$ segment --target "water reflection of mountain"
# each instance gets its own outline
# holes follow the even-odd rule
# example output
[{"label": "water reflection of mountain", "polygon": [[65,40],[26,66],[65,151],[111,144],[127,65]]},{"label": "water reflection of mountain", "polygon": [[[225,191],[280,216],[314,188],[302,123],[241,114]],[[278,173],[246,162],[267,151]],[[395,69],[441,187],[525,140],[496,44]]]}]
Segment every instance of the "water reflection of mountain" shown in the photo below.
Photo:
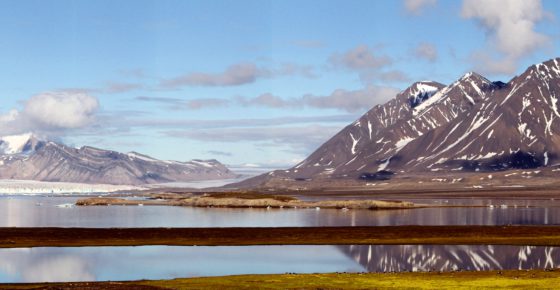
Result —
[{"label": "water reflection of mountain", "polygon": [[540,224],[547,225],[560,224],[560,211],[550,208],[524,208],[518,207],[499,208],[479,207],[466,207],[464,208],[426,208],[407,210],[375,211],[332,211],[322,210],[315,213],[315,217],[311,216],[308,219],[308,224],[315,226],[381,226],[404,225],[506,225],[510,224],[515,225],[536,225]]},{"label": "water reflection of mountain", "polygon": [[473,270],[524,269],[552,268],[560,264],[560,247],[484,245],[354,245],[348,246],[337,246],[341,251],[360,264],[370,272],[432,271]]}]

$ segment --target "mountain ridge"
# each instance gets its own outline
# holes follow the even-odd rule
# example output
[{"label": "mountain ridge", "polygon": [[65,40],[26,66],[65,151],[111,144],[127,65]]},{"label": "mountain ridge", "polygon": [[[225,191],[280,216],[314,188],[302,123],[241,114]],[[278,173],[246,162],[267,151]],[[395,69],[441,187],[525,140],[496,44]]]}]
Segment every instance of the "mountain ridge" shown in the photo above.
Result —
[{"label": "mountain ridge", "polygon": [[30,133],[19,135],[0,137],[0,146],[2,150],[0,156],[0,179],[10,179],[67,182],[138,185],[156,183],[179,182],[233,178],[237,175],[232,172],[225,166],[215,159],[209,160],[194,159],[186,162],[166,160],[159,160],[147,155],[135,152],[124,153],[87,146],[75,148],[56,142],[43,140]]},{"label": "mountain ridge", "polygon": [[272,179],[281,180],[335,178],[358,178],[365,174],[371,175],[381,170],[397,173],[443,171],[492,171],[519,168],[533,168],[553,165],[560,155],[560,111],[558,101],[560,97],[560,57],[528,67],[524,72],[505,83],[490,80],[474,72],[466,73],[448,86],[429,81],[436,89],[427,94],[416,95],[418,81],[399,93],[385,104],[375,106],[354,122],[344,128],[301,162],[290,169],[275,171],[249,180],[244,184],[257,184]]}]

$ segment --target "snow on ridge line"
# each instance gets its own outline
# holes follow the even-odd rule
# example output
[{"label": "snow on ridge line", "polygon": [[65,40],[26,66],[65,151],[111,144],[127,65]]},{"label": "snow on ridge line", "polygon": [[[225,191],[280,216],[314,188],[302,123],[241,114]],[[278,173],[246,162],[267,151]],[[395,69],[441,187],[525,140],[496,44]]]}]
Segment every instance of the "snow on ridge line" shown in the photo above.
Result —
[{"label": "snow on ridge line", "polygon": [[[435,86],[433,86],[426,83],[428,82],[420,82],[415,85],[415,86],[418,91],[424,93],[428,93],[437,91],[439,89]],[[415,93],[417,93],[416,90]],[[430,82],[431,84],[431,81]]]},{"label": "snow on ridge line", "polygon": [[159,162],[167,164],[174,164],[188,166],[202,166],[207,168],[211,168],[215,167],[215,165],[209,162],[204,161],[200,160],[192,160],[184,162],[171,160],[161,160],[150,157],[136,152],[130,152],[125,154],[130,158],[134,159],[138,159],[149,162],[153,162],[155,163]]},{"label": "snow on ridge line", "polygon": [[192,160],[188,162],[191,163],[192,163],[203,166],[204,167],[210,168],[214,167],[214,165],[208,162],[203,161],[199,160]]},{"label": "snow on ridge line", "polygon": [[[469,72],[464,75],[457,81],[450,85],[449,85],[434,93],[435,94],[417,106],[413,110],[413,116],[417,116],[424,112],[427,108],[443,99],[452,89],[460,84],[460,82],[468,79],[477,74],[473,72]],[[470,83],[478,93],[481,89],[472,81]],[[485,78],[481,76],[486,82],[491,82]]]},{"label": "snow on ridge line", "polygon": [[144,155],[134,152],[133,152],[126,153],[126,155],[131,158],[141,159],[142,160],[150,162],[156,162],[160,160],[158,160]]},{"label": "snow on ridge line", "polygon": [[417,106],[413,109],[413,115],[416,116],[432,105],[440,100],[451,90],[452,86],[448,86],[438,91],[432,96]]}]

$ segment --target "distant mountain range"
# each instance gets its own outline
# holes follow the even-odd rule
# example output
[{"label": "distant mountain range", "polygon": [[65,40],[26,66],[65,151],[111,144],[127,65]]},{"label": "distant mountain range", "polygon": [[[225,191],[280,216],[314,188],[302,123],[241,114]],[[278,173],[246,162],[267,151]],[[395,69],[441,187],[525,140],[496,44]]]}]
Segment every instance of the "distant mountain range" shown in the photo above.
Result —
[{"label": "distant mountain range", "polygon": [[513,78],[507,83],[491,81],[476,73],[469,72],[450,85],[445,85],[431,81],[417,82],[399,93],[389,102],[374,107],[356,121],[346,127],[321,146],[305,160],[288,170],[279,170],[250,179],[244,184],[263,184],[272,180],[291,180],[333,178],[384,178],[394,173],[425,172],[495,171],[517,168],[532,168],[557,165],[560,158],[560,111],[559,107],[560,89],[560,57],[530,67],[522,74]]},{"label": "distant mountain range", "polygon": [[232,178],[237,176],[217,160],[193,160],[186,162],[158,160],[149,156],[134,152],[122,153],[90,147],[73,148],[59,143],[43,140],[29,133],[20,135],[0,137],[0,179],[12,179],[67,182],[136,185],[154,183],[179,182]]}]

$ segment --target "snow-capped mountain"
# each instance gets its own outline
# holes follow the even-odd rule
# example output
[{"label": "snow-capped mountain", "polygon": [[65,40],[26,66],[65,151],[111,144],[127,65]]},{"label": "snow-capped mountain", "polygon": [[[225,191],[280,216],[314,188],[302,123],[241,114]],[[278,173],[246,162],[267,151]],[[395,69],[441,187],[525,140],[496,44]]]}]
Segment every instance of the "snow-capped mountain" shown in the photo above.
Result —
[{"label": "snow-capped mountain", "polygon": [[487,100],[478,104],[473,111],[461,118],[430,131],[411,142],[401,156],[400,160],[394,164],[394,168],[409,167],[409,170],[420,170],[428,168],[432,170],[498,170],[510,168],[531,168],[556,164],[560,155],[560,118],[558,98],[560,97],[560,59],[555,59],[532,66],[522,74],[514,78],[503,88],[492,92]]},{"label": "snow-capped mountain", "polygon": [[38,148],[44,145],[46,143],[32,133],[26,133],[19,135],[13,135],[0,137],[0,155],[21,154],[28,154],[34,152]]},{"label": "snow-capped mountain", "polygon": [[127,154],[85,146],[80,148],[74,148],[59,143],[42,140],[31,133],[15,136],[0,137],[0,179],[12,179],[85,183],[118,184],[135,185],[153,183],[207,180],[232,178],[237,176],[217,160],[193,160],[186,162],[158,160],[149,156],[134,152],[127,153]]},{"label": "snow-capped mountain", "polygon": [[419,82],[402,91],[393,99],[382,105],[377,105],[357,120],[343,129],[303,161],[291,169],[271,172],[266,176],[257,177],[252,182],[273,179],[301,179],[358,177],[364,174],[372,174],[382,170],[396,172],[414,172],[448,170],[459,171],[489,171],[513,168],[530,168],[555,165],[560,157],[560,112],[558,100],[560,96],[560,57],[530,67],[522,74],[515,77],[507,83],[493,82],[474,72],[469,72],[448,86],[430,81]]}]

